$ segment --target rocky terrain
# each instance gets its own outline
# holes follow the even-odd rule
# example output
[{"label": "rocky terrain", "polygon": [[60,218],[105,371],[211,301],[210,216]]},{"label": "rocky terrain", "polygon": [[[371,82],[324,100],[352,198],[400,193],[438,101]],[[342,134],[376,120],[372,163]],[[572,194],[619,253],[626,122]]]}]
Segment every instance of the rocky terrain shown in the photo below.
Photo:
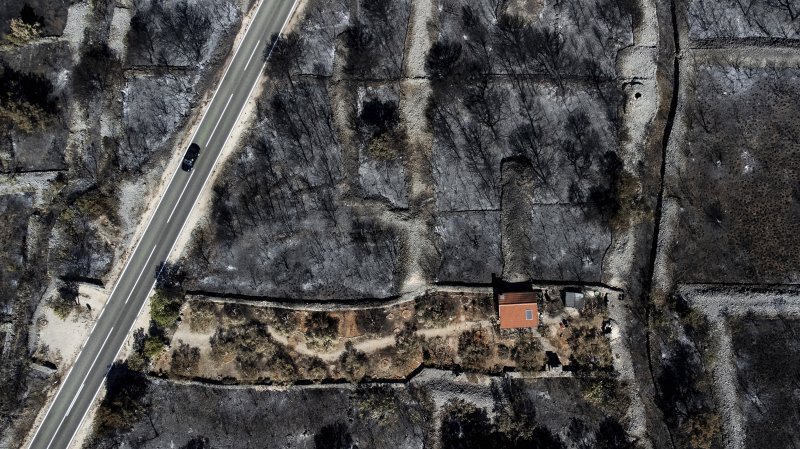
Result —
[{"label": "rocky terrain", "polygon": [[[83,447],[351,447],[788,448],[797,446],[796,383],[800,201],[800,141],[797,137],[800,5],[784,0],[584,0],[571,2],[527,0],[302,0],[281,36],[273,36],[254,101],[201,200],[204,204],[135,328],[84,430]],[[165,167],[176,162],[254,2],[247,1],[140,0],[53,2],[10,0],[0,17],[0,385],[0,447],[18,447],[90,329],[163,183]],[[499,328],[496,293],[522,287],[541,290],[539,328],[518,331]],[[565,307],[565,291],[586,293],[583,307]]]},{"label": "rocky terrain", "polygon": [[[106,296],[136,235],[141,217],[157,194],[164,172],[184,139],[182,130],[194,120],[229,51],[234,35],[250,2],[118,2],[98,0],[82,2],[5,2],[0,20],[0,92],[0,174],[3,240],[1,287],[0,382],[4,386],[0,403],[0,446],[6,447],[22,440],[51,385],[67,370],[75,353],[61,353],[67,347],[78,349],[94,316],[89,307],[103,305],[82,292],[98,288]],[[196,34],[174,35],[189,22],[196,25]],[[56,338],[65,334],[75,340],[72,346]]]}]

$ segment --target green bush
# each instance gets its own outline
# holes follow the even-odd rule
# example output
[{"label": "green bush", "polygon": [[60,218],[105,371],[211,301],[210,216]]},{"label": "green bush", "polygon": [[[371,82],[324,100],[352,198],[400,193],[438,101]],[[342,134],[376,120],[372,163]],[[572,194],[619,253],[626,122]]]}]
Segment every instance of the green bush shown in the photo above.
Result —
[{"label": "green bush", "polygon": [[282,308],[273,308],[272,311],[272,316],[268,323],[279,332],[288,335],[296,331],[298,324],[297,314],[294,310]]},{"label": "green bush", "polygon": [[368,360],[365,353],[356,349],[351,342],[347,342],[345,348],[339,359],[341,370],[347,380],[354,382],[361,381],[366,374]]},{"label": "green bush", "polygon": [[303,360],[303,377],[316,381],[320,381],[328,377],[328,363],[317,357],[310,357]]},{"label": "green bush", "polygon": [[307,344],[309,348],[322,351],[326,351],[331,349],[335,341],[338,340],[339,335],[338,331],[339,319],[325,312],[311,312],[306,319],[305,322],[307,333]]},{"label": "green bush", "polygon": [[594,378],[585,378],[581,380],[582,396],[584,400],[597,407],[601,407],[612,415],[623,416],[629,406],[629,399],[626,393],[625,387],[613,378],[608,378],[596,377]]},{"label": "green bush", "polygon": [[191,308],[190,329],[195,332],[202,332],[208,330],[211,325],[217,318],[217,309],[215,303],[208,301],[192,301],[190,304]]},{"label": "green bush", "polygon": [[567,339],[569,345],[572,351],[570,358],[571,364],[581,371],[588,372],[609,372],[613,370],[613,360],[609,341],[600,329],[584,325],[578,325],[571,328],[571,333]]},{"label": "green bush", "polygon": [[77,283],[71,281],[63,283],[58,289],[59,296],[50,301],[50,305],[54,312],[60,319],[64,320],[74,309],[78,307],[78,297],[79,295]]},{"label": "green bush", "polygon": [[179,375],[189,376],[195,372],[199,364],[200,358],[200,352],[199,348],[191,346],[181,341],[177,349],[173,352],[172,356],[171,371]]},{"label": "green bush", "polygon": [[117,194],[108,189],[94,191],[86,194],[75,201],[73,205],[78,212],[89,217],[105,217],[115,225],[120,225],[120,219],[118,214],[119,204]]},{"label": "green bush", "polygon": [[168,294],[158,289],[151,299],[150,309],[151,319],[156,325],[162,329],[170,329],[175,325],[179,317],[180,311],[182,304],[182,296]]},{"label": "green bush", "polygon": [[229,358],[235,358],[237,367],[243,376],[255,380],[262,380],[267,379],[274,382],[283,383],[290,382],[296,378],[297,368],[294,361],[284,346],[273,339],[263,323],[252,321],[244,326],[220,327],[210,341],[212,358],[219,361]]},{"label": "green bush", "polygon": [[530,332],[523,332],[518,336],[516,345],[513,349],[511,354],[518,371],[524,371],[529,372],[538,371],[542,369],[545,361],[543,349],[539,338]]},{"label": "green bush", "polygon": [[381,335],[391,332],[391,327],[387,324],[386,311],[382,308],[370,308],[372,309],[358,310],[356,317],[356,322],[359,330],[368,335]]},{"label": "green bush", "polygon": [[459,338],[459,356],[461,360],[461,367],[466,370],[482,372],[486,370],[486,365],[492,354],[492,349],[486,341],[484,331],[480,329],[472,329],[462,333]]},{"label": "green bush", "polygon": [[161,353],[165,346],[165,344],[161,338],[149,336],[144,341],[143,353],[148,360],[154,360]]},{"label": "green bush", "polygon": [[683,426],[684,430],[689,436],[689,441],[693,449],[709,449],[714,446],[715,442],[719,442],[721,435],[721,420],[719,415],[715,413],[705,412],[690,418]]},{"label": "green bush", "polygon": [[437,293],[433,293],[419,298],[416,302],[416,319],[421,328],[438,327],[443,327],[449,324],[451,320],[457,317],[461,308],[461,304],[458,298],[447,294]]}]

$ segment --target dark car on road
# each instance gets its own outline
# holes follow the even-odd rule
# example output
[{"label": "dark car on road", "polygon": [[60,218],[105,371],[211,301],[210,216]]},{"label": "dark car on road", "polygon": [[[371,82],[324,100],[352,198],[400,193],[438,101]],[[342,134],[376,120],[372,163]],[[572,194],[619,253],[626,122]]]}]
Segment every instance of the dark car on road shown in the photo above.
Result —
[{"label": "dark car on road", "polygon": [[199,155],[200,151],[200,147],[196,143],[192,143],[188,149],[181,166],[183,170],[188,172],[192,170],[193,166]]}]

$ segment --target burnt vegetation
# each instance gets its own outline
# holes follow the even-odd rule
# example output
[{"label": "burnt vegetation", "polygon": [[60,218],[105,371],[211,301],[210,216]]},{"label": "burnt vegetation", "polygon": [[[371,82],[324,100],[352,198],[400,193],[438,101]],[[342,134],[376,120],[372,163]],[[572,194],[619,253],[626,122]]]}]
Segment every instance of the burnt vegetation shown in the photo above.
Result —
[{"label": "burnt vegetation", "polygon": [[20,72],[3,62],[0,66],[0,122],[6,127],[12,127],[27,132],[44,129],[48,121],[59,116],[59,101],[55,96],[54,87],[51,81],[41,74]]},{"label": "burnt vegetation", "polygon": [[671,248],[670,263],[675,265],[675,282],[738,282],[771,283],[793,282],[800,259],[795,236],[800,230],[800,202],[793,192],[792,184],[800,172],[800,143],[796,137],[797,124],[794,119],[800,103],[800,93],[795,82],[798,72],[794,69],[768,68],[764,69],[732,68],[712,64],[697,67],[695,77],[690,86],[692,97],[686,112],[686,143],[675,157],[675,175],[668,178],[670,190],[682,208],[678,217],[681,242]]},{"label": "burnt vegetation", "polygon": [[106,383],[106,394],[99,407],[95,421],[94,430],[97,437],[113,438],[116,433],[129,429],[134,423],[137,418],[141,418],[147,407],[145,399],[148,387],[147,377],[140,372],[133,370],[124,362],[115,362],[109,371]]},{"label": "burnt vegetation", "polygon": [[[627,449],[637,447],[625,431],[616,417],[608,416],[592,424],[584,420],[594,415],[594,410],[583,408],[579,405],[569,410],[571,417],[563,428],[557,428],[560,416],[544,416],[539,409],[542,405],[530,395],[542,387],[533,387],[525,382],[508,380],[492,385],[492,396],[500,405],[495,411],[494,420],[488,417],[487,410],[460,400],[451,400],[444,407],[440,430],[443,448],[456,449],[486,448],[491,447],[518,448],[540,448],[555,449],[571,447],[579,442],[587,447]],[[566,385],[560,385],[566,389],[570,388]]]},{"label": "burnt vegetation", "polygon": [[690,36],[700,42],[710,44],[732,38],[749,38],[759,42],[784,42],[800,38],[800,4],[795,0],[686,0],[686,9]]},{"label": "burnt vegetation", "polygon": [[[311,20],[315,20],[315,29],[301,38],[294,34],[272,38],[274,43],[269,52],[268,70],[273,74],[257,107],[257,124],[247,136],[244,148],[226,168],[224,179],[214,187],[213,226],[202,234],[213,245],[202,259],[211,263],[199,265],[198,271],[212,273],[202,282],[210,289],[223,289],[247,294],[302,298],[325,298],[386,297],[395,291],[402,241],[393,227],[367,214],[344,198],[345,175],[340,140],[333,121],[332,102],[328,83],[325,78],[299,75],[305,70],[326,71],[324,67],[306,65],[307,54],[313,55],[316,43],[333,45],[328,27],[337,28],[336,24],[326,25],[325,18],[316,16],[312,5]],[[365,124],[378,132],[391,132],[392,120],[397,120],[397,113],[388,106],[367,118]],[[230,279],[231,267],[242,274],[236,278]]]},{"label": "burnt vegetation", "polygon": [[405,32],[411,8],[411,1],[407,0],[388,2],[377,0],[359,0],[358,15],[344,31],[344,42],[347,49],[346,61],[344,65],[344,71],[349,75],[355,78],[363,78],[396,79],[401,76],[404,55],[405,37]]},{"label": "burnt vegetation", "polygon": [[[513,270],[505,275],[551,279],[599,279],[599,271],[612,228],[626,221],[619,186],[627,171],[618,154],[621,105],[625,99],[615,72],[613,55],[632,40],[640,14],[634,2],[600,2],[591,5],[555,3],[538,12],[540,20],[511,2],[473,2],[443,1],[440,34],[427,55],[425,68],[434,88],[427,107],[427,117],[435,138],[431,160],[437,208],[442,212],[466,213],[461,225],[451,224],[442,227],[443,256],[438,277],[442,280],[479,278],[454,265],[457,258],[450,248],[466,248],[467,223],[482,221],[490,224],[495,210],[503,210],[500,226],[481,226],[478,238],[484,244],[503,231],[509,246],[519,248],[519,254],[537,254],[536,258],[507,265]],[[502,263],[487,254],[500,254],[500,240],[481,251],[472,266],[480,272],[497,272]],[[565,242],[554,245],[536,238],[543,228],[550,237],[566,227]],[[503,166],[516,163],[515,179],[504,178]],[[524,181],[524,198],[510,191]],[[571,246],[568,256],[554,249]],[[520,208],[533,216],[533,221],[520,212]],[[555,20],[561,25],[554,29],[549,20]]]},{"label": "burnt vegetation", "polygon": [[[229,447],[240,443],[243,434],[271,447],[282,444],[305,445],[316,448],[350,448],[367,446],[372,448],[425,447],[431,443],[443,448],[545,448],[594,447],[602,449],[631,449],[636,447],[616,417],[599,408],[592,407],[576,395],[575,383],[567,379],[541,379],[534,381],[494,379],[488,387],[479,387],[478,398],[494,401],[497,405],[491,418],[487,410],[469,400],[457,399],[440,390],[448,398],[438,413],[434,414],[433,392],[441,388],[457,387],[442,377],[403,385],[376,384],[347,387],[276,389],[234,389],[209,385],[173,383],[149,379],[143,397],[136,394],[141,390],[136,378],[128,391],[114,396],[136,397],[138,401],[129,403],[139,410],[125,432],[112,437],[90,441],[87,447],[97,448],[131,443],[147,439],[148,445],[167,444],[171,441],[188,441],[184,447]],[[187,425],[203,431],[188,440],[183,430]],[[269,419],[277,415],[281,420]]]},{"label": "burnt vegetation", "polygon": [[[121,248],[138,220],[153,175],[160,177],[163,163],[175,149],[173,145],[199,96],[205,90],[219,58],[226,54],[241,13],[233,2],[159,2],[137,1],[123,5],[107,0],[84,2],[13,0],[4,3],[0,16],[0,170],[11,182],[3,186],[11,191],[37,192],[25,213],[3,196],[3,229],[13,231],[17,242],[2,249],[4,257],[13,258],[14,273],[2,272],[0,283],[2,315],[0,381],[5,387],[0,402],[0,433],[7,437],[32,428],[29,413],[35,412],[54,381],[46,372],[28,368],[35,348],[38,363],[59,368],[61,355],[35,339],[37,332],[28,328],[36,322],[37,306],[53,308],[59,318],[86,319],[86,305],[77,303],[79,283],[86,282],[101,286]],[[164,335],[151,335],[137,343],[137,353],[154,355],[164,344]],[[142,23],[165,28],[153,29],[154,58],[150,59],[136,45],[144,41]],[[136,17],[127,37],[125,20],[129,12]],[[130,417],[109,418],[108,429]],[[184,62],[185,66],[178,69],[166,65]],[[126,197],[126,187],[139,192]],[[32,199],[23,194],[21,204]],[[64,32],[69,10],[70,25]],[[27,249],[18,252],[17,243]],[[145,369],[141,364],[130,369]]]},{"label": "burnt vegetation", "polygon": [[69,2],[66,0],[9,0],[4,3],[3,9],[0,13],[0,36],[5,36],[10,30],[11,21],[17,19],[28,25],[32,25],[39,28],[41,35],[46,36],[60,36],[66,24]]},{"label": "burnt vegetation", "polygon": [[131,18],[130,41],[129,53],[133,64],[144,64],[166,66],[200,64],[207,56],[207,45],[221,17],[230,14],[229,6],[224,3],[204,2],[191,2],[187,0],[181,0],[165,5],[160,2],[144,0],[134,1],[135,11]]},{"label": "burnt vegetation", "polygon": [[[615,153],[617,146],[615,129],[619,124],[618,108],[623,98],[618,89],[612,61],[603,53],[594,53],[612,41],[619,49],[632,37],[616,24],[623,20],[632,20],[636,10],[625,9],[630,5],[614,2],[608,5],[597,5],[598,10],[616,11],[619,17],[590,17],[588,9],[564,8],[562,12],[566,18],[566,31],[556,32],[514,13],[508,5],[501,4],[490,13],[477,5],[453,2],[443,20],[443,34],[427,54],[426,69],[433,81],[434,92],[427,112],[435,135],[434,171],[442,176],[463,176],[471,184],[455,190],[457,195],[468,189],[476,193],[473,200],[450,199],[442,191],[437,199],[440,208],[497,208],[500,191],[500,162],[505,157],[517,157],[528,161],[535,179],[536,194],[542,201],[552,198],[586,205],[587,209],[599,210],[618,201],[613,188],[623,167]],[[596,46],[575,28],[590,20],[595,20],[595,35],[603,37],[602,45]],[[459,168],[444,174],[444,165],[450,163]],[[608,20],[614,20],[607,28],[599,26]]]},{"label": "burnt vegetation", "polygon": [[[618,155],[621,107],[625,99],[615,70],[616,52],[630,44],[641,14],[633,1],[598,1],[580,5],[550,4],[538,19],[512,1],[442,2],[436,38],[423,61],[433,90],[430,96],[411,100],[400,80],[410,69],[404,66],[411,2],[363,1],[357,4],[312,2],[298,30],[268,37],[267,68],[271,76],[258,103],[256,122],[215,188],[211,223],[198,233],[192,263],[193,288],[262,297],[330,299],[385,298],[397,293],[407,269],[410,240],[382,211],[408,211],[407,220],[427,219],[434,247],[422,262],[425,277],[440,282],[486,283],[490,274],[503,271],[504,241],[515,243],[522,255],[512,275],[529,278],[598,280],[614,226],[626,225],[620,183],[632,176]],[[504,203],[503,165],[517,160],[534,193],[517,214],[501,214],[515,205]],[[405,112],[409,102],[425,104],[427,129],[409,129]],[[416,148],[411,135],[432,132],[433,151]],[[411,178],[423,180],[417,198],[412,198]],[[429,212],[426,197],[433,195],[435,208]],[[557,242],[543,238],[554,233]]]},{"label": "burnt vegetation", "polygon": [[[797,321],[783,318],[773,319],[762,319],[751,315],[734,320],[731,324],[739,393],[742,398],[747,445],[766,445],[777,448],[789,448],[800,444],[800,434],[797,396],[793,392],[800,376],[800,366],[797,362],[797,355],[800,351],[800,341],[798,337],[800,326]],[[780,364],[780,369],[776,369],[776,364]]]},{"label": "burnt vegetation", "polygon": [[[249,250],[217,255],[225,257],[231,266],[240,267],[248,277],[230,287],[242,292],[292,296],[301,290],[301,285],[314,279],[321,285],[307,293],[317,296],[347,297],[356,294],[382,296],[390,294],[396,268],[400,242],[392,229],[341,202],[338,184],[342,181],[341,152],[332,125],[328,94],[322,82],[303,80],[274,86],[274,95],[260,106],[266,132],[253,133],[244,152],[229,167],[230,178],[215,187],[216,200],[213,214],[217,225],[214,237],[218,243],[238,246],[246,242]],[[352,281],[349,285],[340,284],[339,278],[344,272]],[[376,279],[383,281],[383,287],[377,287]]]}]

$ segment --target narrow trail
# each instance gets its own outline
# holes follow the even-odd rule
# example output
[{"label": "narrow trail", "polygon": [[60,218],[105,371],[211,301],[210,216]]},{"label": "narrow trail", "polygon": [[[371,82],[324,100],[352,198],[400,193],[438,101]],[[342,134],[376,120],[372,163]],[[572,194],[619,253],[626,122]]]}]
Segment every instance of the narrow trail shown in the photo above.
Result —
[{"label": "narrow trail", "polygon": [[664,133],[662,139],[662,146],[660,170],[660,185],[654,212],[654,227],[648,265],[648,275],[645,282],[645,291],[650,293],[654,284],[655,268],[658,251],[658,244],[663,206],[667,152],[677,112],[680,84],[680,47],[675,0],[671,4],[671,17],[673,32],[673,43],[674,47],[673,58],[672,89],[667,119],[664,128]]},{"label": "narrow trail", "polygon": [[687,300],[691,307],[704,315],[710,324],[714,341],[712,348],[714,360],[718,361],[712,367],[714,392],[719,399],[719,410],[722,417],[725,448],[738,449],[746,448],[747,432],[745,408],[748,401],[752,401],[745,392],[739,392],[738,368],[732,329],[729,319],[741,319],[751,314],[757,315],[759,319],[770,320],[785,319],[794,320],[800,317],[800,285],[793,284],[765,286],[761,285],[740,285],[695,284],[679,286],[679,293]]},{"label": "narrow trail", "polygon": [[[644,284],[644,289],[648,302],[645,307],[646,315],[645,320],[647,324],[645,349],[646,347],[648,367],[654,388],[658,394],[658,383],[653,365],[652,348],[652,343],[651,339],[653,332],[652,308],[653,288],[655,284],[655,268],[658,252],[660,228],[662,218],[667,152],[677,112],[680,84],[680,44],[676,0],[671,0],[670,5],[670,15],[672,31],[673,57],[672,88],[670,96],[670,104],[662,138],[662,145],[660,171],[660,184],[654,214],[654,221],[651,247],[649,256],[648,269]],[[676,448],[675,441],[669,426],[665,426],[669,436],[671,447]]]}]

